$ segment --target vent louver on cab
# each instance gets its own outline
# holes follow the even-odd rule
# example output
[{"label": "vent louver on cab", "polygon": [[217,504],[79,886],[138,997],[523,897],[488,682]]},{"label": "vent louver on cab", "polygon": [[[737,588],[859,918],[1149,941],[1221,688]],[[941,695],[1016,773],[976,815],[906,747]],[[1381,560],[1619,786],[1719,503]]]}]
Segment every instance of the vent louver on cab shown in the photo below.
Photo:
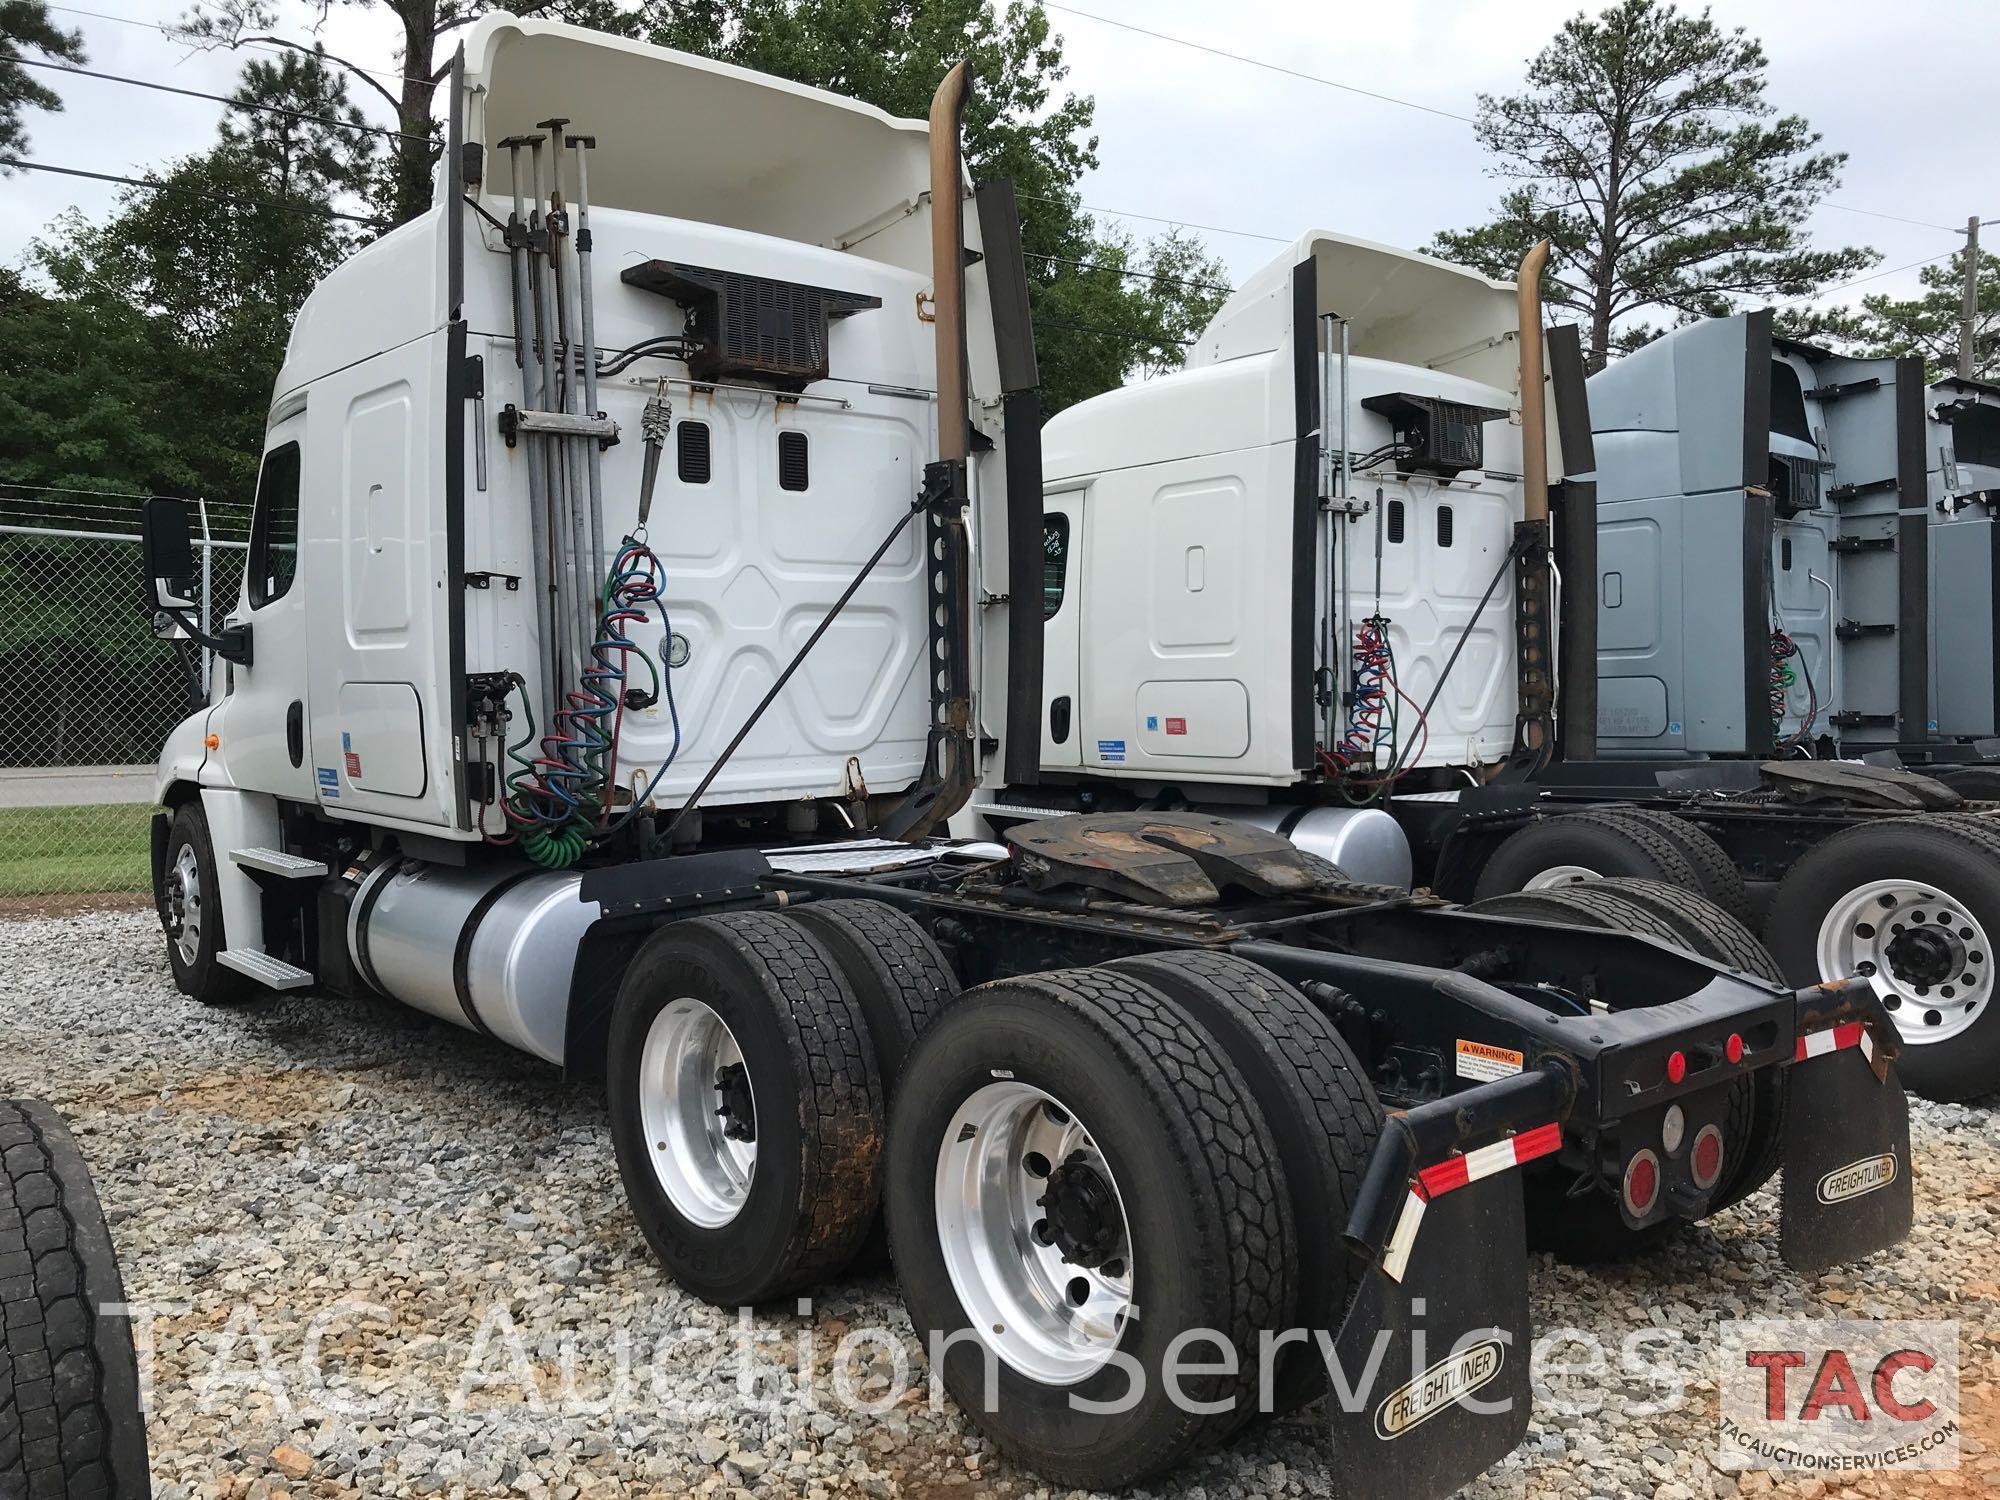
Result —
[{"label": "vent louver on cab", "polygon": [[803,492],[809,487],[809,455],[807,434],[798,430],[784,430],[778,434],[778,467],[780,488],[787,491]]},{"label": "vent louver on cab", "polygon": [[734,272],[655,260],[624,268],[620,277],[626,284],[667,297],[686,311],[686,334],[693,346],[686,357],[691,376],[699,381],[747,377],[794,391],[829,375],[829,322],[881,306],[881,298]]},{"label": "vent louver on cab", "polygon": [[677,473],[681,483],[704,485],[710,482],[712,468],[710,429],[706,423],[698,421],[682,421],[677,428]]}]

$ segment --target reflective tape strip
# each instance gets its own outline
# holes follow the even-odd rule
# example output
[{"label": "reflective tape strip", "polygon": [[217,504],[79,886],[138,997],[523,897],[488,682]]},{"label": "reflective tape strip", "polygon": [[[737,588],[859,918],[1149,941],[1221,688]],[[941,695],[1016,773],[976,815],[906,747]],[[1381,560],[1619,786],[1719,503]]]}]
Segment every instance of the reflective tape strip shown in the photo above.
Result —
[{"label": "reflective tape strip", "polygon": [[1384,1254],[1383,1269],[1394,1281],[1402,1282],[1428,1200],[1470,1183],[1503,1172],[1561,1149],[1560,1124],[1553,1122],[1420,1170]]},{"label": "reflective tape strip", "polygon": [[1425,1211],[1427,1200],[1419,1187],[1410,1192],[1384,1255],[1383,1269],[1391,1279],[1400,1283],[1406,1271],[1409,1256]]},{"label": "reflective tape strip", "polygon": [[1827,1029],[1799,1036],[1795,1048],[1795,1062],[1800,1062],[1851,1047],[1859,1047],[1872,1064],[1874,1054],[1874,1046],[1862,1022],[1849,1022]]}]

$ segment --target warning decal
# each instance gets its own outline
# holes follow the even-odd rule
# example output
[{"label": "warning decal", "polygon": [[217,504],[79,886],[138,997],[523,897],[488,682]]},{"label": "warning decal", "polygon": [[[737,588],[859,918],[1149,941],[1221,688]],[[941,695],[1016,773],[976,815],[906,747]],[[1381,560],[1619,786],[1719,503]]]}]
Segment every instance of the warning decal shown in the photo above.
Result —
[{"label": "warning decal", "polygon": [[1518,1051],[1459,1038],[1456,1043],[1456,1075],[1462,1078],[1480,1081],[1495,1081],[1520,1074],[1524,1068],[1524,1054]]}]

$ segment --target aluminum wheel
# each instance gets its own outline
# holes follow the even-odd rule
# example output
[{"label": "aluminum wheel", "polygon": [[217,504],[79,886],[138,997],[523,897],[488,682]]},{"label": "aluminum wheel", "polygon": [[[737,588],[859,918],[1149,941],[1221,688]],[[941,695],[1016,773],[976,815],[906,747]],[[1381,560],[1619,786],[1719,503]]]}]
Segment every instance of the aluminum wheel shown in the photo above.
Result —
[{"label": "aluminum wheel", "polygon": [[203,917],[203,905],[198,856],[192,843],[183,843],[172,869],[168,872],[165,883],[168,934],[184,965],[193,965],[197,960],[200,945]]},{"label": "aluminum wheel", "polygon": [[1133,1306],[1134,1270],[1127,1216],[1116,1181],[1092,1136],[1061,1103],[1037,1088],[1013,1081],[989,1084],[972,1093],[952,1118],[938,1155],[935,1188],[936,1220],[945,1267],[972,1325],[1009,1366],[1044,1385],[1073,1386],[1101,1367],[1115,1350]]},{"label": "aluminum wheel", "polygon": [[1905,1041],[1917,1046],[1949,1040],[1968,1028],[1992,1000],[1995,958],[1986,932],[1961,903],[1935,888],[1915,881],[1890,879],[1871,882],[1853,889],[1834,904],[1822,921],[1816,946],[1821,975],[1828,978],[1866,977],[1895,1018]]},{"label": "aluminum wheel", "polygon": [[676,1210],[699,1228],[718,1229],[732,1222],[747,1200],[756,1165],[756,1105],[739,1044],[719,1014],[698,999],[680,998],[661,1008],[651,1023],[642,1050],[638,1090],[641,1121],[652,1147],[651,1161],[661,1186]]},{"label": "aluminum wheel", "polygon": [[1594,881],[1603,878],[1600,871],[1583,866],[1572,864],[1562,864],[1549,867],[1535,874],[1522,889],[1529,891],[1537,891]]}]

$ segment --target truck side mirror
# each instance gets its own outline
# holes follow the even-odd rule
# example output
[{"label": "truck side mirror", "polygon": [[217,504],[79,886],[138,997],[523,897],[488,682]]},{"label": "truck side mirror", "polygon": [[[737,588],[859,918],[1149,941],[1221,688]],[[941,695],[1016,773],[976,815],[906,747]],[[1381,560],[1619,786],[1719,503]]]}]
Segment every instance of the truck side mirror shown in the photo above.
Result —
[{"label": "truck side mirror", "polygon": [[147,500],[142,507],[142,547],[146,581],[142,599],[143,610],[149,614],[192,609],[195,571],[190,522],[186,503],[176,499],[156,498]]}]

